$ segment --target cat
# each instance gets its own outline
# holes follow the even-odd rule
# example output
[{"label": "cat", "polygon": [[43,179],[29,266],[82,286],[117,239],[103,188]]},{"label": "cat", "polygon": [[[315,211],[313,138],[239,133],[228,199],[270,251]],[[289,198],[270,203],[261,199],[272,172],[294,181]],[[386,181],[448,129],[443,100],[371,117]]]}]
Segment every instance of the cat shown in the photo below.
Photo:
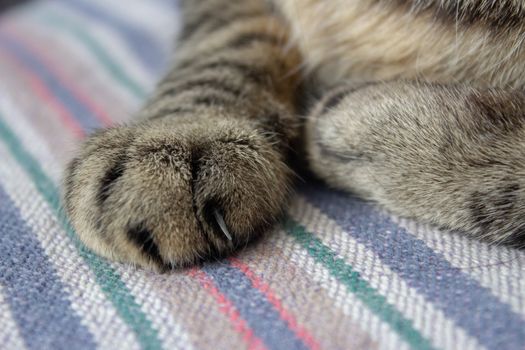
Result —
[{"label": "cat", "polygon": [[[184,23],[176,47],[173,64],[133,123],[97,131],[86,140],[66,170],[64,185],[64,206],[82,242],[103,257],[155,270],[192,265],[201,260],[225,256],[268,231],[286,209],[296,176],[291,165],[303,159],[311,171],[331,186],[353,192],[399,215],[462,232],[495,243],[525,247],[525,51],[525,0],[516,0],[243,0],[184,0],[180,3]],[[306,97],[320,95],[305,112]]]}]

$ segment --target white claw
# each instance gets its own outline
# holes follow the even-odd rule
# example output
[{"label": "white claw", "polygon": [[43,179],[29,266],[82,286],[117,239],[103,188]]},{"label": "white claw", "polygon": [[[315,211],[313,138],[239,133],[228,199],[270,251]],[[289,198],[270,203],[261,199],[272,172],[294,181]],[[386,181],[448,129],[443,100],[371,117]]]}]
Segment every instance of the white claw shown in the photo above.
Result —
[{"label": "white claw", "polygon": [[217,209],[214,210],[214,215],[217,222],[219,226],[224,234],[228,239],[228,240],[232,241],[232,237],[230,233],[229,232],[223,217]]}]

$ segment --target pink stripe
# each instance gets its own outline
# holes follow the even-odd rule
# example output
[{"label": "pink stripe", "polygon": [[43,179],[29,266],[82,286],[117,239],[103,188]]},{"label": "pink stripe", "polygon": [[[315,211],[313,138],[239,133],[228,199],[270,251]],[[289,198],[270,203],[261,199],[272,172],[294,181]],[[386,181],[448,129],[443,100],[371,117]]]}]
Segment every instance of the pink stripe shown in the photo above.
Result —
[{"label": "pink stripe", "polygon": [[67,110],[46,86],[43,82],[26,69],[17,59],[6,51],[1,50],[0,53],[0,57],[10,62],[16,69],[24,79],[28,81],[30,90],[43,101],[53,109],[56,111],[59,118],[63,123],[72,133],[75,137],[80,138],[84,137],[85,133],[84,132],[77,122]]},{"label": "pink stripe", "polygon": [[240,333],[244,341],[247,343],[250,350],[259,350],[266,349],[261,340],[254,335],[252,331],[234,307],[230,300],[219,291],[212,281],[203,271],[196,269],[191,269],[189,273],[190,276],[198,279],[203,287],[214,297],[217,302],[220,311],[229,318],[236,332]]},{"label": "pink stripe", "polygon": [[272,304],[279,313],[282,319],[286,321],[290,327],[294,332],[309,348],[317,350],[320,349],[320,346],[311,334],[304,328],[299,325],[293,315],[290,314],[284,307],[279,299],[270,288],[270,286],[260,279],[254,272],[249,269],[249,267],[236,258],[231,258],[230,261],[232,265],[242,271],[250,280],[253,286],[263,293],[271,304]]},{"label": "pink stripe", "polygon": [[72,80],[68,79],[63,72],[58,69],[58,67],[51,62],[40,48],[34,45],[29,38],[25,37],[13,27],[4,24],[1,29],[6,34],[10,36],[27,49],[37,59],[43,64],[50,73],[54,75],[57,80],[80,102],[88,108],[99,121],[104,125],[109,125],[113,124],[113,121],[101,107],[76,87]]}]

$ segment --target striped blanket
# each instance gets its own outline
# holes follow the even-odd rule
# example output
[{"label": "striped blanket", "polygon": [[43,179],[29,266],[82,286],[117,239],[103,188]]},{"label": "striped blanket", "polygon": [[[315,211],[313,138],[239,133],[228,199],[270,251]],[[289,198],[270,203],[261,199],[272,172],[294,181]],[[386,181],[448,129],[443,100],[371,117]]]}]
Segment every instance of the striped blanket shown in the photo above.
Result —
[{"label": "striped blanket", "polygon": [[79,140],[96,127],[126,121],[140,105],[166,67],[174,33],[178,30],[177,7],[173,0],[45,0],[11,11],[0,20],[0,348],[11,349],[307,349],[525,349],[525,253],[504,247],[496,247],[389,215],[357,199],[313,183],[302,186],[281,226],[258,243],[231,258],[192,269],[158,274],[103,260],[82,247],[61,211],[59,200],[60,173]]}]

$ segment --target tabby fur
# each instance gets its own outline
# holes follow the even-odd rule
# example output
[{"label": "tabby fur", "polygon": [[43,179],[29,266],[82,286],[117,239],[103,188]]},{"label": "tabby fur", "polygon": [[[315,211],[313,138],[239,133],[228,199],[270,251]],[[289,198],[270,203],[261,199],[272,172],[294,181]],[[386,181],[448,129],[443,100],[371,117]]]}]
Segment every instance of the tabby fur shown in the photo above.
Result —
[{"label": "tabby fur", "polygon": [[[100,130],[86,140],[66,171],[64,186],[64,205],[78,234],[88,247],[108,258],[154,269],[192,265],[200,260],[224,256],[267,232],[284,212],[296,178],[291,166],[297,159],[306,160],[310,169],[330,185],[357,193],[396,213],[494,242],[525,246],[525,41],[525,0],[284,0],[276,1],[182,0],[184,26],[177,42],[173,64],[133,123]],[[309,96],[322,96],[312,103],[304,100]],[[314,106],[304,112],[302,105]]]}]

